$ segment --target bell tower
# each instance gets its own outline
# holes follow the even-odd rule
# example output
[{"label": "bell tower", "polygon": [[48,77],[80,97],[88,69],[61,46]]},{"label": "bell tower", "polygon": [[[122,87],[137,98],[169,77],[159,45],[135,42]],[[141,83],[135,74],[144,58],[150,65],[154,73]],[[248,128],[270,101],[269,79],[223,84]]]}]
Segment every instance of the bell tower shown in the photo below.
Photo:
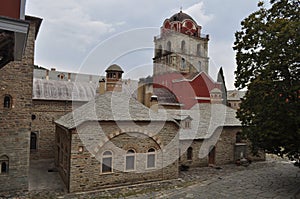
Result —
[{"label": "bell tower", "polygon": [[155,49],[153,61],[154,62],[153,71],[154,76],[172,72],[178,72],[185,76],[189,76],[192,74],[197,73],[203,71],[208,74],[208,67],[209,63],[208,52],[208,47],[209,35],[201,35],[201,27],[189,16],[181,11],[175,14],[170,18],[165,20],[161,29],[159,36],[154,37]]}]

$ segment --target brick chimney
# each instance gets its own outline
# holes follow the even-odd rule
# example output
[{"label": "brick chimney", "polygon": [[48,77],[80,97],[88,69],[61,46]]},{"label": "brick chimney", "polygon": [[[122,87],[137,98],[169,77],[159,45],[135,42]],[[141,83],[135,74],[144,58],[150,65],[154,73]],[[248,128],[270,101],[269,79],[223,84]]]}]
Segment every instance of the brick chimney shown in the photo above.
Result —
[{"label": "brick chimney", "polygon": [[154,112],[158,112],[158,97],[156,95],[152,95],[150,99],[150,109],[154,111]]},{"label": "brick chimney", "polygon": [[106,92],[106,88],[105,79],[104,78],[100,80],[99,81],[99,87],[98,92],[100,95],[105,93]]},{"label": "brick chimney", "polygon": [[121,68],[121,67],[115,64],[114,64],[110,66],[106,69],[106,91],[122,92],[122,85],[123,84],[122,79],[122,73],[124,72]]}]

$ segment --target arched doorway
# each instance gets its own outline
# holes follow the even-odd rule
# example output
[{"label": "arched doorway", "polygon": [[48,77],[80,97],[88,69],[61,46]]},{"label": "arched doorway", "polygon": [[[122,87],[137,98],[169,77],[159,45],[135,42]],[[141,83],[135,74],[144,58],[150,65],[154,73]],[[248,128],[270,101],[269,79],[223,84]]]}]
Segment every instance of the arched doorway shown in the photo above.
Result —
[{"label": "arched doorway", "polygon": [[208,164],[210,165],[214,165],[215,163],[215,146],[210,146],[210,148],[208,156]]}]

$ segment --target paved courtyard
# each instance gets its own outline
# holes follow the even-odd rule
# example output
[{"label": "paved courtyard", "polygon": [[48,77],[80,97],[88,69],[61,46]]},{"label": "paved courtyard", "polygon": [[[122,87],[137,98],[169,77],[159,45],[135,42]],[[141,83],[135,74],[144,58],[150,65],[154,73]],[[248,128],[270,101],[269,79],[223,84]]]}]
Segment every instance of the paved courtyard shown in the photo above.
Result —
[{"label": "paved courtyard", "polygon": [[71,194],[67,194],[57,172],[48,172],[48,170],[55,167],[50,159],[45,161],[38,161],[32,162],[30,172],[30,193],[22,193],[6,195],[0,195],[0,198],[63,198],[67,199],[80,198],[122,198],[137,199],[160,198],[179,199],[192,198],[199,199],[203,198],[207,199],[211,198],[215,199],[222,198],[279,198],[300,198],[300,169],[296,167],[291,163],[287,161],[277,160],[270,160],[263,162],[252,163],[247,167],[232,165],[226,165],[219,168],[195,168],[185,172],[181,172],[179,180],[152,183],[146,184],[127,186],[112,189],[93,192]]},{"label": "paved courtyard", "polygon": [[300,198],[300,169],[295,167],[291,163],[284,161],[270,161],[268,162],[263,162],[255,163],[246,168],[229,165],[223,167],[222,169],[206,168],[193,169],[188,172],[183,172],[181,177],[186,181],[193,180],[197,182],[193,185],[181,188],[176,188],[168,190],[135,196],[129,198],[168,198],[173,199],[194,198],[199,199],[203,198],[207,199],[212,198],[212,199],[221,198],[267,198],[280,198],[284,199],[291,198]]}]

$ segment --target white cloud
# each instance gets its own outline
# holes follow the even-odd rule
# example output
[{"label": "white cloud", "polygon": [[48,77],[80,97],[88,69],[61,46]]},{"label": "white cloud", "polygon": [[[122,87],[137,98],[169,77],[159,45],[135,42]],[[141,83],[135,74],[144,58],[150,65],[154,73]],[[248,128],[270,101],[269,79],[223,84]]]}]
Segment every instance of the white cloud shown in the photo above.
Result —
[{"label": "white cloud", "polygon": [[193,18],[199,25],[203,26],[205,25],[213,19],[215,17],[211,14],[208,15],[205,13],[204,4],[202,1],[191,6],[186,9],[185,9],[182,11],[188,14],[193,17]]},{"label": "white cloud", "polygon": [[92,18],[86,10],[83,5],[73,0],[68,0],[56,1],[44,0],[42,4],[37,2],[37,0],[32,0],[28,2],[28,5],[26,6],[31,8],[30,12],[36,12],[41,14],[44,19],[43,26],[47,27],[47,32],[48,36],[55,36],[54,40],[47,42],[58,42],[58,46],[64,47],[67,46],[71,48],[80,52],[84,52],[94,46],[99,40],[101,36],[114,32],[116,27],[120,26],[124,24],[124,22],[111,23],[107,23],[98,18]]}]

